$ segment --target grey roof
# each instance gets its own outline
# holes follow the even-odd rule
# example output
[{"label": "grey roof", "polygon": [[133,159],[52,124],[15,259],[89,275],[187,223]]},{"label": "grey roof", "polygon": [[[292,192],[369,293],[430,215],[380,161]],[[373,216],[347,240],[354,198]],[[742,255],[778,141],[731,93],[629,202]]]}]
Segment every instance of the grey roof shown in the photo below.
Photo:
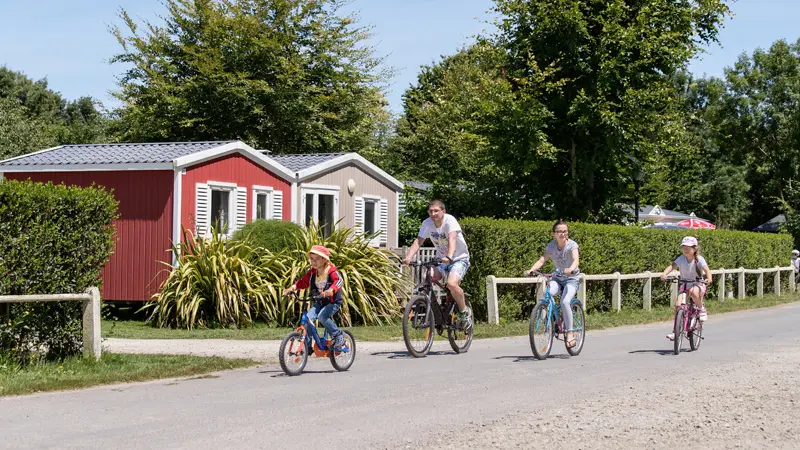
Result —
[{"label": "grey roof", "polygon": [[63,165],[112,164],[168,163],[178,158],[236,141],[205,141],[199,142],[134,143],[66,145],[5,161],[0,161],[0,167],[5,166]]},{"label": "grey roof", "polygon": [[[640,220],[647,220],[650,218],[679,219],[687,219],[691,217],[689,214],[662,208],[657,205],[644,205],[639,207],[639,214]],[[633,213],[633,207],[626,205],[621,208],[627,212]],[[658,214],[659,209],[662,214]],[[643,217],[645,216],[651,216],[649,217]]]},{"label": "grey roof", "polygon": [[318,165],[344,155],[347,153],[324,153],[322,154],[299,154],[277,155],[270,154],[269,158],[289,169],[296,172]]},{"label": "grey roof", "polygon": [[425,191],[429,190],[432,186],[432,184],[430,183],[418,181],[410,180],[405,180],[401,181],[405,186],[413,188],[418,190]]},{"label": "grey roof", "polygon": [[784,214],[779,215],[774,217],[767,222],[760,225],[752,229],[752,231],[761,232],[778,232],[782,224],[786,222],[786,218]]}]

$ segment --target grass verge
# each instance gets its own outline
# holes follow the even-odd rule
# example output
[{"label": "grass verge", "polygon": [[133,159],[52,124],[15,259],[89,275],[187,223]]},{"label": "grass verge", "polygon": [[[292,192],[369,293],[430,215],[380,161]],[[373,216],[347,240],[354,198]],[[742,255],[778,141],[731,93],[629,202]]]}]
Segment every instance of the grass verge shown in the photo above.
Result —
[{"label": "grass verge", "polygon": [[[154,328],[141,321],[103,321],[103,337],[138,339],[224,339],[247,340],[280,340],[292,330],[288,328],[275,328],[261,324],[245,329],[203,329],[191,330]],[[641,309],[624,309],[618,313],[610,312],[592,313],[587,316],[587,325],[589,330],[596,330],[628,325],[644,324],[672,320],[673,310],[667,307],[658,307],[648,311]],[[707,308],[710,315],[741,310],[769,307],[800,300],[800,293],[781,296],[767,295],[761,298],[753,297],[742,299],[729,299],[722,303],[707,299]],[[484,323],[477,323],[475,329],[475,339],[528,335],[528,321],[515,321],[497,325],[491,325]],[[358,341],[385,341],[402,340],[402,330],[399,324],[380,326],[358,326],[349,328]]]},{"label": "grass verge", "polygon": [[39,363],[26,368],[20,368],[6,361],[0,363],[0,396],[28,394],[38,392],[74,389],[106,384],[142,381],[165,378],[192,376],[218,371],[257,365],[256,361],[245,359],[231,359],[227,358],[168,355],[115,354],[105,353],[99,361],[77,357],[68,359],[60,363]]}]

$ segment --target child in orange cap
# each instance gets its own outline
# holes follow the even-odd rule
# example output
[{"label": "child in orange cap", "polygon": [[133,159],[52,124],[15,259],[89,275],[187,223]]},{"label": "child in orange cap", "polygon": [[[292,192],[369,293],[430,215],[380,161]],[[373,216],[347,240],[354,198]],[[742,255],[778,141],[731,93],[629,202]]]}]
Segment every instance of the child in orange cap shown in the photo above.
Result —
[{"label": "child in orange cap", "polygon": [[284,295],[303,289],[310,289],[311,296],[322,297],[330,301],[317,301],[307,313],[310,323],[319,318],[327,332],[334,340],[334,347],[341,347],[345,345],[343,332],[338,329],[332,318],[341,307],[343,302],[343,298],[341,292],[342,280],[337,269],[330,261],[330,250],[322,245],[316,245],[311,248],[308,255],[311,268],[300,280],[284,291]]}]

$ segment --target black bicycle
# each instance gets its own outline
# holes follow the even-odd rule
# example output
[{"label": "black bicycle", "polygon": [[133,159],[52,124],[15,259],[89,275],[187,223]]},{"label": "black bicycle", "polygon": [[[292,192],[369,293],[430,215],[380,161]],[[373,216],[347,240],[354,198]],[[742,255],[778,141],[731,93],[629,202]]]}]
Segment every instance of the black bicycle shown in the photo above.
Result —
[{"label": "black bicycle", "polygon": [[[440,264],[438,259],[423,263],[415,262],[409,266],[425,268],[424,280],[414,287],[414,294],[406,306],[402,327],[404,340],[409,353],[415,357],[425,357],[431,349],[434,337],[434,331],[441,336],[446,329],[451,348],[457,353],[463,353],[467,352],[472,342],[474,329],[473,323],[461,324],[458,319],[459,310],[450,292],[442,282],[433,279],[433,272]],[[442,297],[436,298],[434,285],[440,287],[445,293],[443,303]],[[471,309],[469,299],[465,298],[467,307]]]}]

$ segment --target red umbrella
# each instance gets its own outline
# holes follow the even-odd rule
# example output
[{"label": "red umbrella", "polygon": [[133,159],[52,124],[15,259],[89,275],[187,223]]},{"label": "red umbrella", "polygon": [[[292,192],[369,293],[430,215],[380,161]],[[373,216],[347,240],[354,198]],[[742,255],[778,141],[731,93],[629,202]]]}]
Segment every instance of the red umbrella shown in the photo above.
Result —
[{"label": "red umbrella", "polygon": [[694,218],[690,218],[677,222],[675,225],[682,227],[700,229],[715,229],[716,227],[714,224],[705,220]]}]

